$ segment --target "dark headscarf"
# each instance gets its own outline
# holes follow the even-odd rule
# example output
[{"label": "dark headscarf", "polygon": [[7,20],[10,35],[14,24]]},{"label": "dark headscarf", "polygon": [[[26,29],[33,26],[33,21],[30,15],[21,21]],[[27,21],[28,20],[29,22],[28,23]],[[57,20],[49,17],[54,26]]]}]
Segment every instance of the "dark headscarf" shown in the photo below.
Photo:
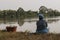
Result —
[{"label": "dark headscarf", "polygon": [[44,18],[43,14],[39,14],[39,20],[43,19]]}]

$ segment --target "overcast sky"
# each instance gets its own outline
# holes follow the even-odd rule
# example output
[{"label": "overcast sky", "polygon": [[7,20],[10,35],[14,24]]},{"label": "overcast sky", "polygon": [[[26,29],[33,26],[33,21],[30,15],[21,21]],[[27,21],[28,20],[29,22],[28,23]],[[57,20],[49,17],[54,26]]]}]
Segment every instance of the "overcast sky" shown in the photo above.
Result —
[{"label": "overcast sky", "polygon": [[1,10],[8,9],[12,9],[16,10],[20,7],[21,7],[25,10],[35,10],[35,11],[39,9],[40,5],[41,7],[42,5],[47,7],[48,8],[56,9],[60,11],[60,0],[0,0],[0,8]]}]

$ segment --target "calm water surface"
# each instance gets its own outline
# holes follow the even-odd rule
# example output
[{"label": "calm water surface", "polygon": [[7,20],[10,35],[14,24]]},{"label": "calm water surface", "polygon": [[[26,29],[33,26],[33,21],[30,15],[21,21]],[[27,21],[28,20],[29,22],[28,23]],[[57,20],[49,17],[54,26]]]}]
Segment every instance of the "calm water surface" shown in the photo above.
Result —
[{"label": "calm water surface", "polygon": [[[13,22],[8,23],[4,24],[3,22],[1,23],[0,24],[0,30],[5,30],[6,28],[6,26],[13,26],[11,27],[16,26],[17,26],[17,30],[15,31],[20,32],[26,32],[24,31],[31,32],[36,32],[36,22],[38,19],[39,18],[35,18],[31,19],[24,19],[24,21],[19,22],[21,24],[18,24],[18,22]],[[60,33],[60,17],[55,17],[57,18],[48,18],[44,19],[48,22],[48,28],[50,33]]]}]

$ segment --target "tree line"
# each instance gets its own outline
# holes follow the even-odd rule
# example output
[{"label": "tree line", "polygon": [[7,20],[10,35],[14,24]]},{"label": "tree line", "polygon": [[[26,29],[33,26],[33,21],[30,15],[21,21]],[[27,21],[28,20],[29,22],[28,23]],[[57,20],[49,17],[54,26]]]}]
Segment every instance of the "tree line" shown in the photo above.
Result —
[{"label": "tree line", "polygon": [[46,8],[45,6],[41,6],[39,9],[39,12],[37,11],[32,11],[30,10],[26,11],[22,8],[20,7],[16,10],[0,10],[0,19],[5,19],[3,20],[7,19],[9,20],[12,19],[20,19],[27,18],[31,18],[38,17],[38,14],[40,13],[44,14],[45,17],[51,17],[60,16],[60,12],[58,10],[54,10],[50,8]]},{"label": "tree line", "polygon": [[39,9],[39,13],[41,13],[45,15],[45,17],[53,17],[60,16],[60,12],[58,10],[54,10],[50,8],[46,8],[45,6],[41,6]]}]

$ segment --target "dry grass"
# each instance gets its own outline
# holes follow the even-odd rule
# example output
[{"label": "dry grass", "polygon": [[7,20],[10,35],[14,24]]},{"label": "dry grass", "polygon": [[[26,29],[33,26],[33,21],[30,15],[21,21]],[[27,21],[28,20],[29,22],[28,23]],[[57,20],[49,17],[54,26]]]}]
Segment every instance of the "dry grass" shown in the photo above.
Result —
[{"label": "dry grass", "polygon": [[17,32],[0,32],[0,40],[60,40],[60,34],[35,34],[25,33],[19,32],[21,33]]}]

